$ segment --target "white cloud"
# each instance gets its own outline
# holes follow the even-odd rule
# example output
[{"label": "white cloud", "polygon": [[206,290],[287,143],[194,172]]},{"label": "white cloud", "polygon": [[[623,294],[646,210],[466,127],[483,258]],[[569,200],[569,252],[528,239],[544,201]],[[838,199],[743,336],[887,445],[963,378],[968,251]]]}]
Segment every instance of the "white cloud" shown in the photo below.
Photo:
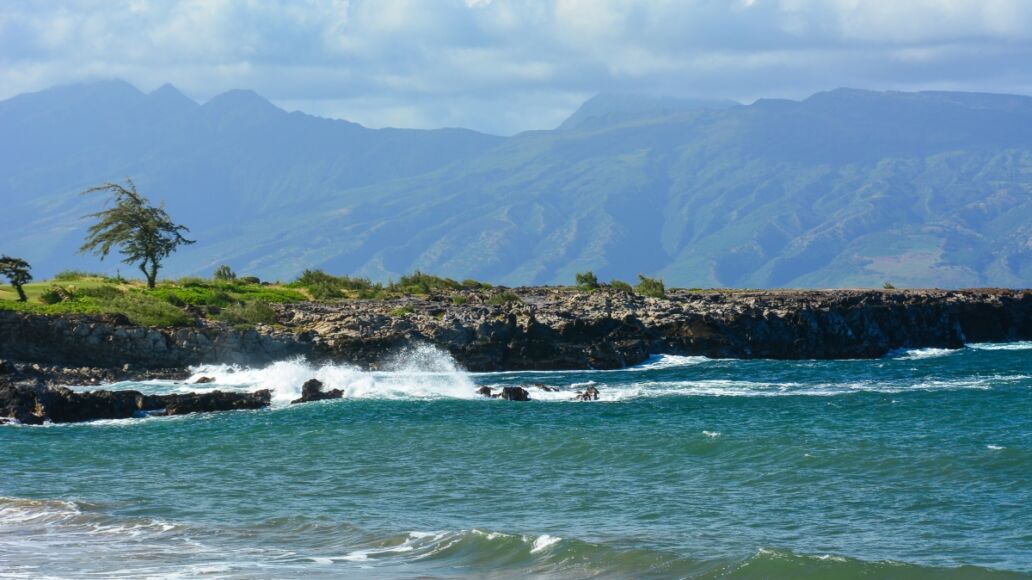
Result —
[{"label": "white cloud", "polygon": [[171,2],[152,0],[16,0],[0,3],[0,98],[51,85],[103,77],[122,77],[148,90],[169,81],[200,100],[234,87],[251,88],[282,104],[339,116],[369,125],[466,126],[499,132],[554,126],[583,97],[599,91],[640,91],[747,99],[770,95],[800,97],[817,90],[846,85],[880,88],[948,87],[971,90],[1025,91],[1032,64],[1032,2],[1019,0],[557,0],[548,3],[517,0],[315,0],[296,1],[206,0]]}]

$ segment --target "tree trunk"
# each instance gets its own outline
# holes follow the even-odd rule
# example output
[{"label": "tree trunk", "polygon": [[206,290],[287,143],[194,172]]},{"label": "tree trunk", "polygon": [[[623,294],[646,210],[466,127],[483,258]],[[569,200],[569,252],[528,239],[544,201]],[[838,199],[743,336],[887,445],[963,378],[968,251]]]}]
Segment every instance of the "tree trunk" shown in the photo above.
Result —
[{"label": "tree trunk", "polygon": [[21,284],[12,284],[17,292],[20,302],[27,302],[27,297]]},{"label": "tree trunk", "polygon": [[155,288],[156,284],[156,279],[159,267],[156,260],[152,259],[151,262],[151,267],[147,277],[148,277],[148,287],[151,289]]}]

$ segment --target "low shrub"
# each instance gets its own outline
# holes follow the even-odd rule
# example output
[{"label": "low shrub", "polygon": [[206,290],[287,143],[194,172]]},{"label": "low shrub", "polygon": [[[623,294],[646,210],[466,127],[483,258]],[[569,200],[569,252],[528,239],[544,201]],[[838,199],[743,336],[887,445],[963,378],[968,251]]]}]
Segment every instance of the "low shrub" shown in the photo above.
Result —
[{"label": "low shrub", "polygon": [[71,292],[75,298],[84,297],[99,299],[103,301],[108,300],[112,300],[122,295],[122,291],[115,287],[110,285],[100,286],[78,289]]},{"label": "low shrub", "polygon": [[452,301],[453,305],[460,306],[464,305],[468,303],[468,299],[464,296],[458,295],[452,296]]},{"label": "low shrub", "polygon": [[217,316],[218,319],[234,325],[245,325],[252,326],[258,324],[274,324],[277,320],[276,311],[267,303],[260,301],[254,302],[232,304],[222,309]]},{"label": "low shrub", "polygon": [[193,321],[187,314],[165,300],[161,299],[138,292],[127,292],[108,303],[106,310],[123,314],[133,323],[142,326],[170,327],[190,325]]},{"label": "low shrub", "polygon": [[85,271],[70,269],[59,272],[59,273],[54,276],[54,280],[65,281],[87,278],[106,278],[102,274]]},{"label": "low shrub", "polygon": [[462,285],[453,279],[440,277],[424,273],[418,270],[411,274],[402,276],[396,284],[390,284],[387,290],[405,293],[416,294],[426,294],[432,291],[440,291],[457,290],[462,289]]},{"label": "low shrub", "polygon": [[599,283],[594,273],[590,271],[587,272],[577,273],[575,277],[577,289],[583,291],[592,291],[599,288]]},{"label": "low shrub", "polygon": [[627,293],[633,293],[633,287],[628,283],[624,281],[616,279],[613,279],[609,284],[610,288],[615,291]]},{"label": "low shrub", "polygon": [[492,285],[487,283],[482,282],[472,279],[464,279],[461,284],[463,288],[470,289],[488,289],[492,288]]},{"label": "low shrub", "polygon": [[305,288],[315,300],[325,300],[344,297],[343,291],[357,292],[359,295],[379,292],[383,288],[378,284],[374,284],[366,278],[343,276],[333,276],[321,270],[306,269],[290,286]]},{"label": "low shrub", "polygon": [[209,285],[209,281],[203,278],[195,276],[186,276],[178,279],[175,283],[176,285],[184,287],[188,287],[205,286]]},{"label": "low shrub", "polygon": [[399,307],[390,311],[390,315],[393,317],[403,317],[413,313],[415,311],[409,307]]},{"label": "low shrub", "polygon": [[665,298],[666,295],[664,282],[660,279],[651,278],[638,274],[639,282],[635,288],[635,291],[640,294],[646,296],[658,298]]},{"label": "low shrub", "polygon": [[518,302],[522,302],[518,295],[510,291],[503,291],[492,296],[488,301],[489,304],[494,305],[503,305]]},{"label": "low shrub", "polygon": [[53,305],[71,299],[71,294],[64,288],[57,286],[53,286],[43,291],[39,297],[39,301],[44,304]]},{"label": "low shrub", "polygon": [[245,284],[260,285],[261,281],[259,277],[253,276],[245,276],[238,279],[239,283]]}]

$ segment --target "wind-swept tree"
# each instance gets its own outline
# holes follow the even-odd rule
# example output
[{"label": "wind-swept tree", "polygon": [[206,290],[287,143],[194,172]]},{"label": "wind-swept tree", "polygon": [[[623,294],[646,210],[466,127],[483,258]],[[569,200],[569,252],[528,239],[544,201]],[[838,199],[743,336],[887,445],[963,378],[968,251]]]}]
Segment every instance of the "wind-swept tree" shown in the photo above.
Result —
[{"label": "wind-swept tree", "polygon": [[155,287],[157,275],[163,260],[173,253],[178,246],[195,243],[181,235],[189,230],[185,226],[174,224],[163,206],[155,207],[144,197],[137,192],[132,180],[127,178],[125,186],[110,182],[87,190],[82,193],[109,192],[112,196],[112,202],[105,210],[86,216],[99,219],[97,223],[89,228],[85,242],[79,253],[92,252],[104,259],[115,246],[124,257],[123,263],[136,264],[146,277],[149,289]]},{"label": "wind-swept tree", "polygon": [[5,276],[16,291],[19,297],[19,301],[23,302],[27,301],[27,297],[22,286],[33,278],[30,272],[31,267],[28,262],[22,259],[11,257],[5,255],[0,257],[0,275]]}]

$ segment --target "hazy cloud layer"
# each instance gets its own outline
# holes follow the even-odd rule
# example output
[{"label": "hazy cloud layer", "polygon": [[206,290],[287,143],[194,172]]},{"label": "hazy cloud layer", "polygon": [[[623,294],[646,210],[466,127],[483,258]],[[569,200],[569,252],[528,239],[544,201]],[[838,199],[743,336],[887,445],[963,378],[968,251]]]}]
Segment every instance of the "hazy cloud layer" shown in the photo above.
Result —
[{"label": "hazy cloud layer", "polygon": [[199,101],[231,88],[252,88],[286,108],[353,120],[369,126],[465,126],[499,134],[555,126],[586,97],[601,91],[649,92],[688,96],[728,97],[746,101],[762,96],[798,97],[838,86],[911,89],[930,88],[1032,93],[1032,2],[1025,0],[596,0],[319,0],[272,2],[265,0],[198,0],[178,2],[142,0],[6,1],[0,7],[0,98],[61,83],[100,78],[123,78],[147,90],[169,81]]}]

